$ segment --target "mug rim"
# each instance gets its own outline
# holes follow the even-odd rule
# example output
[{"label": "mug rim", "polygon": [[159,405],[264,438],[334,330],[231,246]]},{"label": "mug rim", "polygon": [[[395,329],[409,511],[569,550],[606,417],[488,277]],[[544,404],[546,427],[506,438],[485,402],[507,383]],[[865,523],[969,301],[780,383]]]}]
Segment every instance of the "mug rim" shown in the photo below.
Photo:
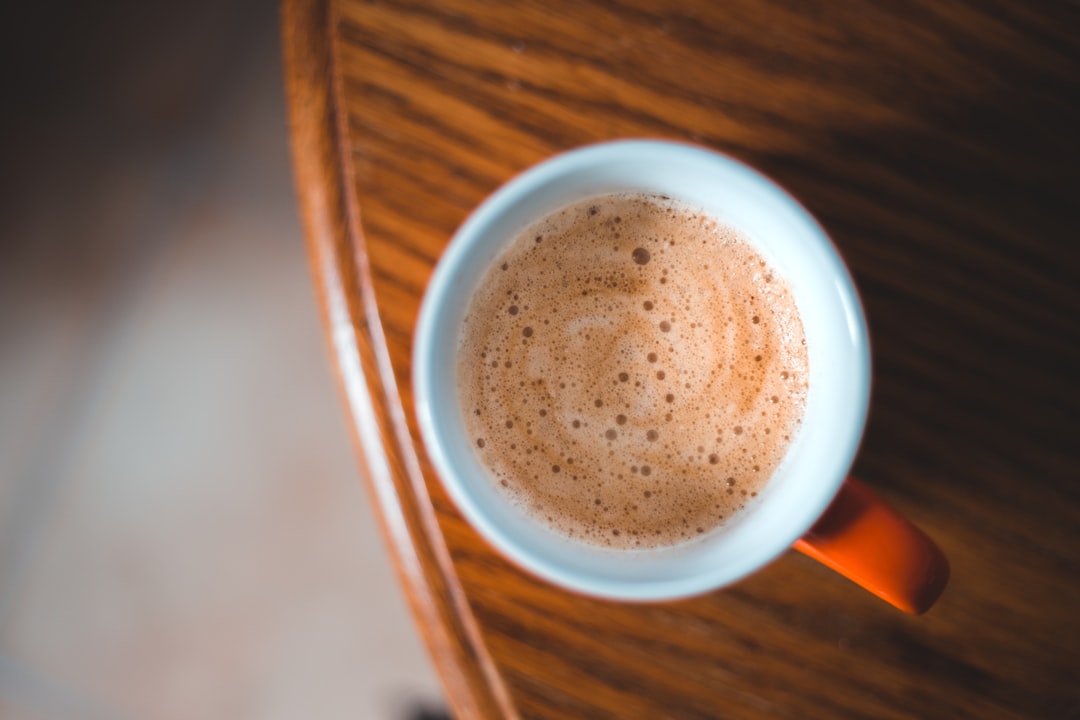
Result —
[{"label": "mug rim", "polygon": [[[839,492],[861,442],[869,406],[870,362],[868,334],[861,302],[849,272],[833,242],[809,212],[790,193],[759,171],[721,152],[683,142],[632,139],[603,142],[572,149],[549,158],[516,175],[487,197],[458,228],[440,259],[425,292],[414,336],[412,375],[415,407],[423,444],[444,488],[471,525],[501,554],[533,574],[579,593],[612,599],[638,601],[653,601],[692,596],[727,585],[767,565],[807,532]],[[830,273],[844,307],[857,371],[848,409],[850,433],[836,442],[834,467],[841,470],[822,480],[822,489],[770,548],[745,566],[728,573],[715,573],[676,580],[645,580],[615,584],[573,572],[525,550],[520,543],[493,523],[467,490],[448,451],[446,434],[440,429],[432,403],[432,390],[436,385],[433,340],[446,311],[446,298],[454,289],[459,271],[493,222],[544,185],[626,153],[695,154],[737,172],[795,213],[828,256]],[[611,551],[630,553],[645,551]]]}]

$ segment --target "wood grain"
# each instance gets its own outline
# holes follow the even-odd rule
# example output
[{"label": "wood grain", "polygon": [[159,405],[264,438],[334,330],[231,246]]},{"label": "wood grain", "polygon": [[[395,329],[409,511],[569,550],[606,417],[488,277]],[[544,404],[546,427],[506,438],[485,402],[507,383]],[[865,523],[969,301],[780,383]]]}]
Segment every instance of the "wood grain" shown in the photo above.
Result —
[{"label": "wood grain", "polygon": [[[458,716],[547,718],[1072,717],[1080,716],[1080,572],[1080,509],[1075,442],[1080,200],[1080,9],[1059,3],[677,2],[502,3],[456,0],[441,3],[290,0],[285,6],[286,65],[297,180],[315,276],[367,478],[410,601]],[[770,173],[815,212],[847,258],[866,305],[876,357],[872,417],[855,472],[937,539],[954,565],[952,585],[928,616],[909,618],[793,552],[733,588],[676,604],[624,605],[574,596],[532,579],[496,555],[458,515],[427,463],[415,426],[409,377],[412,332],[425,284],[450,235],[472,208],[507,178],[555,152],[598,140],[644,136],[689,140],[728,152]]]}]

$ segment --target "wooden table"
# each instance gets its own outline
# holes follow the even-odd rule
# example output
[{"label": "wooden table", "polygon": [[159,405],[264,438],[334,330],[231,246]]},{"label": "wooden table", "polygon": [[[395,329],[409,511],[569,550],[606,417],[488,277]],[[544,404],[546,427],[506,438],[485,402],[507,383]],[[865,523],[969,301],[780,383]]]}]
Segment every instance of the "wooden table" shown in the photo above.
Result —
[{"label": "wooden table", "polygon": [[[1077,717],[1080,712],[1080,503],[1076,446],[1080,205],[1080,8],[1057,2],[671,2],[517,3],[288,0],[284,7],[286,66],[295,167],[314,274],[367,482],[409,601],[458,718]],[[796,194],[818,216],[844,252],[866,302],[875,352],[875,399],[856,473],[938,540],[954,566],[952,585],[926,617],[908,617],[794,552],[733,588],[674,604],[631,606],[574,596],[529,577],[496,555],[462,519],[433,475],[417,435],[409,380],[412,334],[424,286],[449,237],[473,207],[510,176],[559,150],[627,135],[678,138],[718,148],[758,166]]]}]

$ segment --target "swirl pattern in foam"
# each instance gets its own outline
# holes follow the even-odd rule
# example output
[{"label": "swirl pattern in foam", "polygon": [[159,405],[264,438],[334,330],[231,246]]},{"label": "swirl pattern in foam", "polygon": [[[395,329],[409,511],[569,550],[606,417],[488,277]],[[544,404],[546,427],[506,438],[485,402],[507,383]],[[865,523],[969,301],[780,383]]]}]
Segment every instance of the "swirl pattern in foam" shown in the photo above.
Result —
[{"label": "swirl pattern in foam", "polygon": [[626,194],[589,199],[556,212],[524,231],[492,265],[472,298],[463,327],[456,363],[465,425],[483,464],[514,502],[558,533],[592,544],[616,548],[646,548],[682,543],[712,531],[752,502],[782,460],[804,411],[809,367],[803,329],[790,289],[740,234],[693,207],[661,196]]}]

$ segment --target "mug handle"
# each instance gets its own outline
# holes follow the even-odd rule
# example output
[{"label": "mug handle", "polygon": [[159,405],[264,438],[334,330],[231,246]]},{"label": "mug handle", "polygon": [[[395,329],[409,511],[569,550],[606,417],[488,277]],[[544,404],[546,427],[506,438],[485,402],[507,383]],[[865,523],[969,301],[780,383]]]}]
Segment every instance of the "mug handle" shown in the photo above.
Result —
[{"label": "mug handle", "polygon": [[903,611],[920,615],[931,607],[945,588],[950,574],[949,564],[942,552],[928,536],[853,478],[848,478],[831,505],[805,536],[795,543],[795,549],[818,561]]}]

